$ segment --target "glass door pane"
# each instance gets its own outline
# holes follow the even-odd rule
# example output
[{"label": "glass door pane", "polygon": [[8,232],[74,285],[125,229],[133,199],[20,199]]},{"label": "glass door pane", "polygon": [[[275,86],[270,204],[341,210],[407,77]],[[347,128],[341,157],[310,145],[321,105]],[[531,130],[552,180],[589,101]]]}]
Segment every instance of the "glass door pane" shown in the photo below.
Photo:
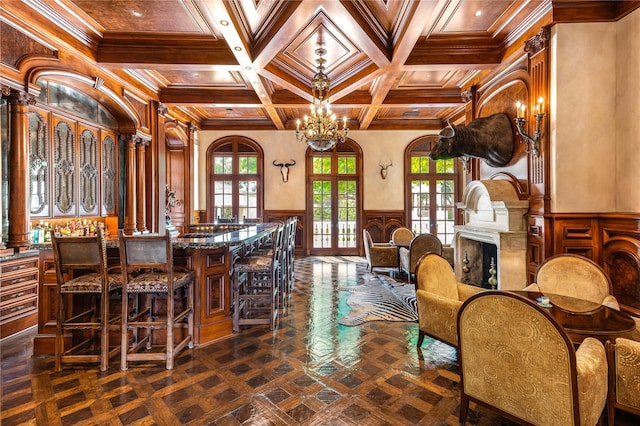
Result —
[{"label": "glass door pane", "polygon": [[343,248],[356,248],[356,222],[357,202],[356,181],[338,181],[338,191],[337,195],[338,203],[338,247]]},{"label": "glass door pane", "polygon": [[332,225],[331,220],[332,203],[331,180],[320,180],[313,182],[313,236],[312,240],[313,248],[331,248]]}]

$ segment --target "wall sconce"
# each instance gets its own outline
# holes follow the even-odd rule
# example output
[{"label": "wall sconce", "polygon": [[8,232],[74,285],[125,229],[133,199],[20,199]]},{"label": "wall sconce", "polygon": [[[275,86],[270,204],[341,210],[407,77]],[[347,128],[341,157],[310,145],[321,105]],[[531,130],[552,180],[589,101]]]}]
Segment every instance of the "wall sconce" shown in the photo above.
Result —
[{"label": "wall sconce", "polygon": [[527,134],[525,129],[527,121],[525,118],[525,112],[526,106],[518,101],[516,104],[517,115],[514,120],[518,132],[522,137],[521,143],[527,143],[526,153],[532,152],[534,156],[539,156],[539,144],[543,136],[541,128],[542,126],[542,120],[546,115],[544,112],[544,98],[540,96],[538,103],[534,109],[534,116],[536,120],[536,129],[533,138]]}]

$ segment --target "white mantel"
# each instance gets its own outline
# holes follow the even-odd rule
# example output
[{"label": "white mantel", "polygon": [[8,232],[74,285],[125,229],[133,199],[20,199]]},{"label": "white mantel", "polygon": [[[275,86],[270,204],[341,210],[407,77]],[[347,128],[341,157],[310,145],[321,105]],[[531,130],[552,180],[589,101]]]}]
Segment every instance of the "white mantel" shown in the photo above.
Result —
[{"label": "white mantel", "polygon": [[[462,262],[466,248],[470,248],[471,241],[493,244],[497,247],[497,257],[496,261],[498,284],[498,289],[509,290],[523,289],[527,284],[526,269],[526,245],[527,237],[525,216],[529,207],[529,202],[525,200],[520,200],[513,186],[506,180],[472,181],[466,188],[463,194],[462,201],[456,206],[464,212],[464,225],[454,226],[455,234],[454,238],[455,250],[456,278],[460,281],[464,280],[462,269]],[[473,265],[477,259],[470,259]]]}]

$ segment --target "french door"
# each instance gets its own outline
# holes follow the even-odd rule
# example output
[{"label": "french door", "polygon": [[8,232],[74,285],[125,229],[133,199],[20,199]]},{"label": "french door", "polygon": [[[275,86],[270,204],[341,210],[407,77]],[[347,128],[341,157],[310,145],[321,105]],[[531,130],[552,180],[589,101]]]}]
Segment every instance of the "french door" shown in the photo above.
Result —
[{"label": "french door", "polygon": [[310,234],[309,255],[359,255],[360,240],[361,192],[360,184],[361,156],[358,148],[346,143],[340,143],[331,151],[326,151],[322,153],[311,151],[308,156],[307,223],[311,224]]}]

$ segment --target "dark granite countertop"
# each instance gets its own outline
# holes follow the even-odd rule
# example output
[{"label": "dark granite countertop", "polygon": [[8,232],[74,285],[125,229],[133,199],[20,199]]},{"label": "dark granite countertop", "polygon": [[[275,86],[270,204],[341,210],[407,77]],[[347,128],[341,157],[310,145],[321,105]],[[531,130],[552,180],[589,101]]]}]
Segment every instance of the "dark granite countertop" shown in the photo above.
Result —
[{"label": "dark granite countertop", "polygon": [[30,249],[29,250],[0,256],[0,261],[5,261],[14,260],[27,257],[36,256],[38,255],[38,250]]},{"label": "dark granite countertop", "polygon": [[[183,249],[213,249],[223,247],[231,247],[251,242],[264,237],[271,233],[278,225],[278,223],[262,223],[256,224],[246,225],[243,229],[228,231],[215,234],[208,234],[198,233],[198,237],[192,237],[186,236],[173,238],[172,242],[174,248]],[[32,251],[44,249],[51,249],[51,243],[40,243],[38,244],[32,244],[28,247]],[[108,238],[106,244],[108,248],[118,248],[118,238]],[[2,256],[0,260],[5,260]]]}]

